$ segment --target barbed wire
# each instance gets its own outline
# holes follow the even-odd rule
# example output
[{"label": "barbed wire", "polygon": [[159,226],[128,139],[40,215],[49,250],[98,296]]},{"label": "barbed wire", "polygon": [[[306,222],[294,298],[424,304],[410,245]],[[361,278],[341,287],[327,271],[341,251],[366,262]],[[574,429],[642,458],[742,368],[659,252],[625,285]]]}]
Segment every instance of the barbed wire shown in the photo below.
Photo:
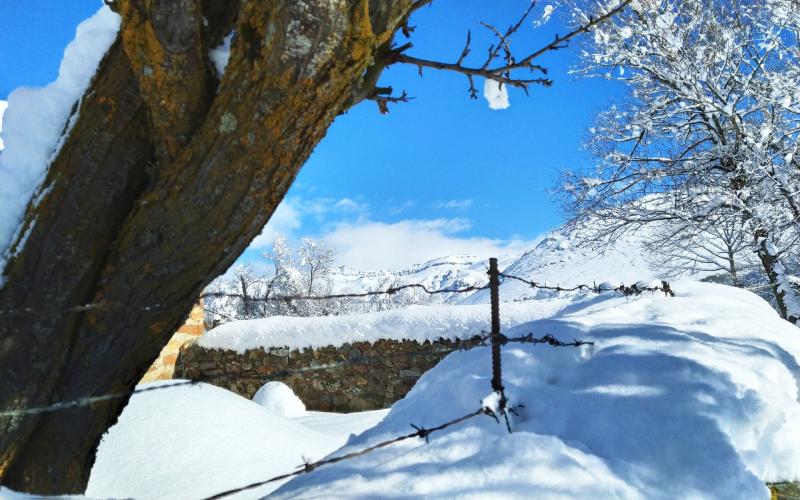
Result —
[{"label": "barbed wire", "polygon": [[528,343],[536,345],[537,344],[547,344],[554,347],[577,347],[585,345],[594,345],[594,341],[587,341],[575,339],[571,342],[564,342],[559,340],[549,333],[541,337],[534,337],[532,333],[529,333],[525,335],[517,337],[508,337],[502,334],[499,337],[499,342],[503,345],[510,343]]},{"label": "barbed wire", "polygon": [[[194,378],[190,380],[180,381],[174,383],[161,385],[137,388],[132,391],[109,393],[101,395],[80,397],[72,400],[59,402],[44,406],[0,411],[0,418],[40,414],[89,406],[106,401],[127,397],[137,394],[190,385],[196,385],[206,382],[203,378]],[[267,376],[280,377],[286,377],[296,374],[322,370],[341,368],[363,364],[363,360],[359,358],[339,362],[322,364],[315,366],[296,368],[286,368],[270,372]],[[434,352],[449,354],[453,352],[468,350],[477,347],[486,346],[485,342],[487,338],[482,330],[481,335],[477,334],[470,337],[460,337],[452,339],[441,338],[432,342],[440,342],[444,340],[466,344],[472,340],[480,340],[472,345],[459,345],[451,347],[439,348]],[[429,353],[421,353],[407,352],[406,355],[413,356],[427,356]]]},{"label": "barbed wire", "polygon": [[[480,415],[486,415],[491,417],[500,424],[500,416],[505,417],[507,429],[511,434],[511,429],[506,412],[516,414],[516,407],[507,407],[501,405],[497,407],[502,414],[498,415],[497,410],[486,406],[482,406],[476,410],[431,428],[410,424],[416,431],[383,441],[369,447],[339,456],[306,463],[298,467],[295,471],[275,476],[243,486],[227,490],[205,498],[204,500],[215,500],[260,487],[265,485],[311,472],[322,466],[336,463],[357,458],[393,444],[416,437],[425,439],[427,443],[431,434],[461,423]],[[571,342],[563,342],[548,334],[536,339],[531,333],[523,336],[511,338],[501,334],[501,341],[503,345],[512,342],[537,344],[542,343],[557,347],[578,346],[594,343],[590,341],[575,340]],[[490,334],[484,336],[484,340],[490,340]]]},{"label": "barbed wire", "polygon": [[[430,290],[425,285],[413,283],[390,287],[384,290],[362,292],[321,295],[279,295],[263,297],[250,297],[240,293],[220,292],[205,292],[199,296],[197,300],[220,297],[225,298],[237,298],[251,302],[288,302],[306,300],[328,300],[348,298],[365,298],[380,295],[393,295],[405,289],[418,289],[430,295],[447,294],[458,294],[472,292],[487,289],[488,285],[478,286],[472,285],[458,289],[438,289]],[[0,316],[18,316],[52,314],[80,313],[103,309],[118,308],[145,311],[164,309],[170,306],[159,304],[144,306],[132,306],[124,302],[110,301],[104,301],[57,308],[38,308],[28,307],[0,310]]]},{"label": "barbed wire", "polygon": [[[519,281],[533,288],[567,292],[584,290],[598,292],[605,291],[596,286],[580,285],[569,287],[545,285],[513,275],[497,272],[495,259],[490,259],[490,282],[484,285],[472,285],[458,289],[446,288],[432,290],[421,284],[408,284],[389,287],[388,289],[355,293],[330,294],[322,296],[302,295],[293,295],[262,297],[246,297],[242,294],[222,292],[205,292],[199,299],[221,297],[245,299],[251,301],[271,301],[324,300],[348,298],[364,298],[379,295],[392,295],[406,289],[418,289],[431,295],[468,293],[492,288],[492,333],[482,332],[468,338],[460,337],[452,340],[465,344],[438,348],[437,352],[445,354],[491,344],[493,372],[492,391],[498,395],[498,404],[494,409],[483,406],[477,410],[429,429],[411,424],[415,432],[399,436],[364,449],[340,456],[307,463],[294,471],[220,493],[208,498],[220,498],[309,472],[321,466],[356,458],[401,441],[417,437],[428,439],[429,435],[482,414],[491,416],[498,422],[504,417],[508,432],[512,432],[508,413],[516,413],[515,408],[508,406],[502,382],[499,348],[510,343],[544,344],[555,347],[577,347],[594,343],[576,339],[571,342],[564,342],[549,334],[536,338],[532,333],[516,337],[509,337],[499,331],[499,308],[498,293],[502,278]],[[197,384],[202,380],[195,379],[176,383],[139,388],[131,391],[84,397],[45,406],[1,411],[0,417],[13,417],[53,412],[90,406],[115,399],[130,397],[135,394]],[[111,302],[99,302],[58,309],[40,309],[26,308],[14,311],[0,310],[0,314],[39,314],[51,312],[83,312],[110,307],[131,308],[127,304]],[[340,368],[364,363],[361,358],[316,366],[277,370],[268,375],[284,378],[296,373]],[[663,281],[661,287],[644,287],[637,284],[629,286],[622,285],[612,290],[628,296],[640,294],[645,291],[661,291],[668,295],[674,295],[668,283]],[[160,304],[139,309],[147,310],[165,307]]]},{"label": "barbed wire", "polygon": [[674,292],[668,282],[661,280],[661,286],[650,287],[638,285],[638,282],[629,286],[622,284],[616,287],[610,288],[606,288],[595,284],[591,285],[583,284],[576,285],[572,287],[562,287],[558,285],[548,285],[505,273],[499,273],[499,276],[507,279],[514,280],[524,283],[535,289],[549,290],[558,292],[585,291],[600,293],[611,291],[621,293],[626,296],[639,295],[643,292],[647,291],[652,292],[660,291],[669,296],[674,296]]},{"label": "barbed wire", "polygon": [[[312,472],[319,467],[357,458],[399,442],[417,437],[425,439],[427,443],[431,434],[461,423],[480,415],[487,415],[499,423],[501,416],[505,417],[508,431],[512,432],[506,411],[516,414],[515,407],[506,407],[502,404],[499,408],[500,416],[496,410],[484,405],[474,411],[429,428],[410,424],[416,431],[374,444],[369,447],[342,455],[311,462],[307,462],[294,471],[221,492],[208,497],[204,500],[210,500],[223,498],[275,482]],[[66,402],[61,402],[46,406],[0,412],[0,417],[10,417],[51,412],[88,406],[114,399],[131,396],[137,394],[199,384],[199,380],[192,380],[140,388],[130,392],[114,393],[99,396],[85,397]],[[579,346],[594,343],[590,341],[575,340],[571,342],[561,342],[549,333],[539,338],[530,333],[519,337],[508,337],[500,333],[499,344],[516,343],[545,344],[558,347]],[[471,339],[480,338],[480,343],[470,346],[446,349],[450,352],[487,346],[486,342],[498,337],[483,331],[481,336],[474,335]],[[296,370],[304,371],[329,368],[327,365]]]},{"label": "barbed wire", "polygon": [[[168,384],[138,388],[132,391],[109,393],[101,395],[80,397],[72,400],[54,403],[46,406],[0,411],[0,417],[11,417],[46,413],[89,406],[106,401],[127,397],[137,394],[190,385],[197,385],[207,381],[202,378],[195,378]],[[445,341],[449,341],[462,345],[456,345],[437,348],[434,354],[447,354],[469,350],[479,347],[487,347],[491,338],[491,334],[483,330],[478,334],[470,336],[461,336],[450,339],[444,337],[431,341],[435,343]],[[285,368],[265,374],[272,377],[288,377],[292,375],[316,371],[343,368],[363,364],[361,357],[344,361],[297,368]],[[519,337],[509,337],[501,335],[502,344],[511,343],[527,343],[534,344],[545,343],[552,346],[562,347],[592,344],[594,342],[577,340],[568,343],[562,342],[549,334],[536,338],[530,333]],[[429,353],[405,352],[410,356],[429,356]]]},{"label": "barbed wire", "polygon": [[[411,424],[415,431],[343,455],[306,463],[294,471],[228,490],[210,496],[207,500],[222,498],[278,481],[309,473],[322,466],[357,458],[402,441],[414,438],[424,438],[427,443],[431,434],[461,423],[480,415],[489,415],[500,424],[500,417],[504,418],[508,433],[512,432],[508,413],[516,414],[515,407],[510,407],[503,388],[500,349],[509,343],[545,344],[556,347],[577,347],[594,343],[576,339],[571,342],[564,342],[549,334],[535,338],[532,333],[516,337],[509,337],[500,332],[499,307],[500,276],[525,282],[533,287],[540,287],[537,283],[497,272],[497,259],[490,259],[489,284],[482,286],[471,286],[457,290],[430,290],[420,284],[403,285],[386,290],[352,294],[335,294],[327,298],[364,297],[380,294],[392,294],[407,288],[418,288],[430,294],[439,293],[461,293],[491,288],[491,332],[481,331],[481,335],[473,335],[467,339],[459,338],[455,342],[463,340],[468,345],[439,348],[438,353],[447,353],[492,344],[492,390],[496,400],[496,405],[491,398],[485,398],[478,409],[433,427],[427,428]],[[38,407],[1,411],[0,417],[11,417],[52,412],[89,406],[115,399],[129,397],[135,394],[197,384],[200,380],[192,380],[140,388],[132,391],[79,398],[69,401]],[[295,369],[287,369],[268,374],[274,377],[285,377],[291,372],[299,372],[336,368],[340,366],[360,364],[364,361],[359,357],[342,362]],[[293,300],[311,297],[303,296],[287,296],[278,300]],[[90,310],[93,304],[79,306],[81,311]],[[662,291],[671,292],[667,284],[663,282]],[[628,294],[629,289],[621,287],[617,290]],[[586,286],[577,286],[573,290],[582,289]],[[634,286],[633,290],[646,290]],[[476,341],[472,346],[468,341]],[[203,294],[206,298],[212,294]],[[238,294],[222,294],[228,296]],[[317,299],[326,297],[313,297]]]},{"label": "barbed wire", "polygon": [[[489,284],[479,285],[472,285],[457,289],[447,288],[430,290],[424,284],[412,283],[397,286],[393,286],[383,290],[322,295],[308,295],[304,294],[278,295],[263,297],[250,297],[240,293],[226,292],[205,292],[199,296],[198,300],[209,298],[234,298],[250,302],[289,302],[306,300],[315,301],[331,300],[349,298],[366,298],[381,295],[393,295],[403,290],[410,289],[417,289],[430,295],[449,294],[460,294],[474,292],[489,289]],[[144,311],[164,309],[170,307],[162,304],[154,304],[147,306],[132,306],[123,302],[107,301],[56,308],[37,308],[29,307],[0,310],[0,316],[25,316],[29,315],[82,313],[97,310],[116,308]],[[570,287],[553,286],[544,284],[506,273],[499,273],[500,277],[524,283],[535,289],[549,290],[559,292],[586,291],[598,293],[609,291],[621,293],[627,296],[638,295],[645,291],[655,292],[660,291],[667,295],[674,296],[674,292],[666,281],[662,281],[662,285],[655,287],[646,287],[635,284],[628,286],[623,284],[611,289],[607,289],[593,285],[581,284]],[[216,314],[231,316],[215,310]]]},{"label": "barbed wire", "polygon": [[416,431],[380,442],[372,446],[336,457],[328,458],[313,462],[307,462],[295,471],[279,475],[243,486],[227,490],[202,500],[215,500],[246,491],[274,482],[309,473],[322,466],[353,459],[366,455],[377,450],[399,442],[417,437],[427,439],[432,434],[480,415],[488,415],[498,420],[492,409],[486,407],[482,407],[477,410],[431,428],[427,428],[410,424]]},{"label": "barbed wire", "polygon": [[199,384],[199,381],[181,381],[176,383],[153,386],[139,388],[132,391],[110,393],[97,396],[89,396],[77,398],[69,401],[54,403],[50,405],[13,410],[8,410],[0,411],[0,418],[5,417],[15,417],[27,415],[33,415],[84,407],[111,400],[129,397],[135,394],[150,392],[182,386]]},{"label": "barbed wire", "polygon": [[201,295],[200,299],[220,297],[227,298],[238,298],[252,302],[287,302],[303,300],[327,300],[349,298],[364,298],[381,295],[393,295],[405,289],[419,289],[430,295],[443,294],[456,294],[472,292],[488,289],[488,285],[478,286],[471,285],[460,289],[439,289],[429,290],[424,284],[403,284],[405,285],[394,286],[384,290],[322,295],[305,295],[301,294],[293,295],[280,295],[260,297],[250,297],[240,293],[224,292],[206,292]]},{"label": "barbed wire", "polygon": [[[45,307],[41,308],[26,307],[11,309],[0,309],[0,316],[30,316],[53,315],[72,314],[88,312],[95,310],[100,310],[116,308],[145,312],[155,310],[161,310],[169,308],[169,306],[156,304],[147,306],[132,306],[124,302],[112,301],[102,301],[100,302],[89,303],[64,307],[52,308]],[[173,306],[174,309],[179,306]]]}]

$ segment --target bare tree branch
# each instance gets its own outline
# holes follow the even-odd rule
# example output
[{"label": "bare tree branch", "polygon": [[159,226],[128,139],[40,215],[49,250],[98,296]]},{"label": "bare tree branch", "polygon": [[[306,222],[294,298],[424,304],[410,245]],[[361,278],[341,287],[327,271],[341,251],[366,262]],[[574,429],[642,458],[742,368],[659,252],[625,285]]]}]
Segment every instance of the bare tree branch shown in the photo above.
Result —
[{"label": "bare tree branch", "polygon": [[[556,35],[553,41],[517,61],[510,48],[510,39],[520,28],[536,4],[534,0],[524,12],[517,23],[511,26],[503,34],[490,24],[480,23],[498,38],[497,44],[489,47],[486,61],[480,67],[470,67],[463,64],[464,59],[470,53],[471,33],[467,33],[467,43],[455,63],[450,63],[420,58],[404,53],[412,44],[407,44],[393,51],[389,64],[400,63],[417,66],[421,74],[423,67],[465,74],[470,82],[469,90],[471,99],[478,96],[472,79],[477,76],[494,80],[500,83],[523,89],[527,92],[528,86],[536,84],[550,87],[553,81],[546,77],[526,78],[513,76],[512,71],[526,69],[532,72],[538,72],[547,75],[547,68],[534,63],[537,58],[548,52],[566,48],[570,40],[581,34],[589,32],[593,27],[609,19],[626,8],[631,0],[626,0],[607,12],[595,18],[590,18],[589,21],[563,36]],[[492,62],[497,58],[501,50],[505,53],[503,65],[491,67]]]}]

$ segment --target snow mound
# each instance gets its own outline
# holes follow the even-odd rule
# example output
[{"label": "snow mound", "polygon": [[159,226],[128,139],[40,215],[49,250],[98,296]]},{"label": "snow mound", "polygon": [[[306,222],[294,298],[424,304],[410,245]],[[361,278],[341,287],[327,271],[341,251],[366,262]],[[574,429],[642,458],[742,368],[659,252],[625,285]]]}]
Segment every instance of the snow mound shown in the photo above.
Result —
[{"label": "snow mound", "polygon": [[[135,394],[115,425],[103,437],[91,475],[86,495],[95,498],[133,498],[142,499],[201,498],[293,470],[307,459],[320,459],[343,444],[348,436],[326,434],[272,412],[229,391],[205,384],[195,384]],[[249,491],[249,497],[267,494],[276,485]],[[144,385],[148,387],[174,384],[176,380]]]},{"label": "snow mound", "polygon": [[[512,405],[519,405],[519,417],[512,417],[513,435],[489,417],[480,416],[431,436],[429,445],[419,438],[390,446],[360,458],[322,467],[312,474],[296,478],[275,493],[278,498],[423,496],[427,497],[586,498],[666,499],[670,498],[769,499],[764,481],[800,479],[800,404],[797,399],[800,382],[800,330],[779,318],[767,303],[745,290],[720,285],[680,282],[675,287],[679,296],[645,295],[629,299],[608,294],[578,298],[551,318],[536,321],[505,331],[508,335],[549,333],[565,341],[577,338],[594,341],[593,347],[557,348],[519,344],[503,348],[504,384]],[[334,455],[346,453],[410,431],[409,423],[428,428],[475,410],[490,390],[489,347],[451,354],[432,370],[423,375],[407,397],[395,404],[383,422],[351,441]]]},{"label": "snow mound", "polygon": [[281,382],[275,381],[271,381],[262,386],[253,397],[253,401],[265,408],[287,418],[292,418],[301,417],[307,415],[306,407],[300,398],[294,393],[290,387]]},{"label": "snow mound", "polygon": [[[490,312],[488,303],[465,306],[449,306],[445,305],[413,306],[404,309],[340,316],[306,317],[290,317],[276,316],[260,319],[237,321],[223,324],[211,330],[198,339],[197,343],[204,348],[228,349],[243,353],[248,349],[276,347],[287,347],[291,349],[301,349],[307,347],[320,347],[362,341],[372,342],[382,339],[404,339],[422,341],[443,338],[468,338],[490,329]],[[507,328],[551,315],[568,303],[564,300],[537,301],[520,304],[513,303],[503,304],[501,319],[503,327]]]}]

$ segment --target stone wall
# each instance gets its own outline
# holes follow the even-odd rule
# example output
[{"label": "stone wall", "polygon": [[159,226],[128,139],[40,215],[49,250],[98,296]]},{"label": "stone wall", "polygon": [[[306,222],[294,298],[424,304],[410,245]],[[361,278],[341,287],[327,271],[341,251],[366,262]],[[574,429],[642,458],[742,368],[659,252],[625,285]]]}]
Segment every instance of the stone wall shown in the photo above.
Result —
[{"label": "stone wall", "polygon": [[160,380],[168,380],[173,378],[173,373],[180,348],[185,344],[193,341],[204,333],[205,329],[204,324],[204,306],[202,300],[194,305],[185,323],[179,328],[159,354],[159,356],[150,367],[140,382],[150,382]]},{"label": "stone wall", "polygon": [[293,350],[280,347],[253,349],[241,354],[229,350],[205,349],[194,343],[185,345],[181,348],[175,369],[175,377],[207,382],[232,391],[250,399],[265,382],[276,380],[286,383],[301,399],[309,410],[348,412],[386,408],[406,394],[422,374],[434,366],[451,351],[480,344],[480,337],[462,341],[441,339],[437,341],[420,343],[413,341],[380,340],[374,343],[362,342],[313,349]]}]

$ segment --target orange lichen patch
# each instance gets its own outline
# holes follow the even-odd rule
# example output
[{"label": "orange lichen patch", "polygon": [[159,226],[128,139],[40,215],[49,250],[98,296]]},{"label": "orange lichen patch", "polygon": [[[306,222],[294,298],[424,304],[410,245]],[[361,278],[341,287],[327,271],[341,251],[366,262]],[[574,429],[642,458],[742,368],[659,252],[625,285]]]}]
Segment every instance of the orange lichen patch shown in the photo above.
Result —
[{"label": "orange lichen patch", "polygon": [[194,336],[200,336],[204,331],[203,325],[194,325],[184,324],[178,331],[178,332]]},{"label": "orange lichen patch", "polygon": [[166,327],[167,323],[163,321],[157,321],[150,324],[149,327],[150,332],[156,335],[161,335]]},{"label": "orange lichen patch", "polygon": [[357,61],[363,61],[368,54],[376,47],[375,41],[376,39],[370,19],[369,12],[369,4],[368,0],[362,0],[355,13],[355,18],[352,24],[352,31],[351,35],[354,40],[350,55],[352,60]]},{"label": "orange lichen patch", "polygon": [[[137,76],[142,94],[148,106],[154,129],[161,142],[157,144],[159,156],[169,161],[175,158],[201,122],[210,101],[210,83],[211,77],[201,42],[188,44],[185,51],[171,52],[165,48],[148,13],[157,7],[149,0],[143,4],[127,1],[119,7],[124,22],[121,31],[125,51]],[[200,22],[199,7],[194,3],[194,10],[185,13],[185,19],[190,20],[184,28],[194,23],[193,31],[187,32],[199,42]]]},{"label": "orange lichen patch", "polygon": [[114,99],[106,97],[101,97],[98,99],[98,103],[105,116],[106,120],[110,120],[114,114],[116,108],[116,104]]}]

